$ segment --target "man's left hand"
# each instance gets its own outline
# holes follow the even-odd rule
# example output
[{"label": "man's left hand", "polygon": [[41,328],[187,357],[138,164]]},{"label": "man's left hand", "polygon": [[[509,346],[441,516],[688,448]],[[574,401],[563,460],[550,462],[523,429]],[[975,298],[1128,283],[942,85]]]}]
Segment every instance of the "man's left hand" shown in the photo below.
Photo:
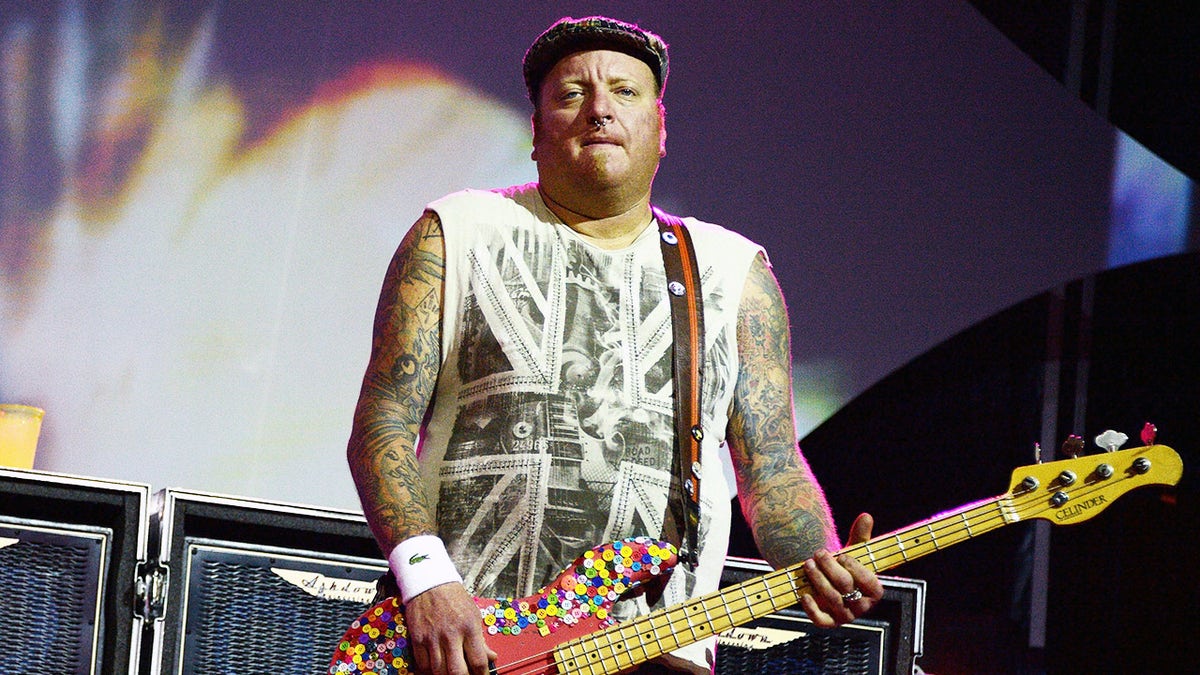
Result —
[{"label": "man's left hand", "polygon": [[[883,586],[873,571],[848,554],[835,554],[826,550],[821,550],[803,564],[812,588],[812,593],[801,597],[801,603],[809,617],[817,626],[829,628],[849,622],[864,614],[883,597]],[[854,521],[847,546],[870,541],[874,518],[864,512]]]}]

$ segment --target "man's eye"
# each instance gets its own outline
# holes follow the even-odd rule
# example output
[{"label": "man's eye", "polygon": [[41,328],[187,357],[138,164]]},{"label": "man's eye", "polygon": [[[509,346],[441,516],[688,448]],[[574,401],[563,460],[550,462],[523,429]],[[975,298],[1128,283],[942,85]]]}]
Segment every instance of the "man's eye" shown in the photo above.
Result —
[{"label": "man's eye", "polygon": [[633,89],[628,87],[625,87],[618,90],[617,93],[622,96],[631,97],[636,95],[636,93]]}]

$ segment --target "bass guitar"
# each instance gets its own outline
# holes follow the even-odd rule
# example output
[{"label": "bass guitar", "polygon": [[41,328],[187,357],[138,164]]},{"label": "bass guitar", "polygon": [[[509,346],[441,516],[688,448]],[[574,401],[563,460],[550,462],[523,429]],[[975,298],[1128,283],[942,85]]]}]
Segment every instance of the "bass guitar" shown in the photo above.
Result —
[{"label": "bass guitar", "polygon": [[[671,651],[793,605],[811,590],[801,562],[748,581],[619,624],[611,617],[612,604],[622,596],[646,590],[643,585],[661,580],[677,562],[676,549],[668,543],[640,537],[608,543],[585,553],[546,587],[531,596],[514,599],[477,599],[488,645],[499,655],[491,670],[498,675],[605,674],[619,673]],[[1089,520],[1126,492],[1145,485],[1177,485],[1183,470],[1179,454],[1163,444],[1029,465],[1014,471],[1007,493],[977,502],[841,550],[880,572],[1006,525],[1040,518],[1060,526]],[[331,662],[329,673],[356,673],[362,675],[405,675],[412,661],[400,600],[394,596],[372,606],[348,628]]]}]

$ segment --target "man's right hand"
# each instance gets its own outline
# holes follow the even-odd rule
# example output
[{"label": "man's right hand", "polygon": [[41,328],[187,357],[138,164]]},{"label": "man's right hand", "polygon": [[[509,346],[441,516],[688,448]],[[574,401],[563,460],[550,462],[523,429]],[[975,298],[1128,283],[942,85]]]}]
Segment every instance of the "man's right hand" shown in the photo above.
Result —
[{"label": "man's right hand", "polygon": [[405,617],[417,672],[428,675],[489,675],[489,662],[499,656],[485,643],[480,611],[473,598],[461,583],[447,583],[430,589],[409,600],[405,605]]}]

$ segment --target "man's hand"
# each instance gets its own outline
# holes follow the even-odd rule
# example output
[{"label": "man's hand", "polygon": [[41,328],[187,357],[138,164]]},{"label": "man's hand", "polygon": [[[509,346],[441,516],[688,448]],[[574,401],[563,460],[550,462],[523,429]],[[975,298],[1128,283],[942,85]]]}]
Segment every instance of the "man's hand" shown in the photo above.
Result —
[{"label": "man's hand", "polygon": [[[883,586],[873,571],[863,565],[854,557],[844,554],[836,556],[826,550],[821,550],[803,564],[812,587],[812,594],[801,597],[801,603],[811,620],[820,627],[830,628],[851,621],[865,613],[883,597]],[[870,541],[874,518],[864,513],[855,520],[847,546]]]},{"label": "man's hand", "polygon": [[405,604],[405,620],[408,630],[417,672],[427,675],[489,675],[489,661],[497,659],[497,654],[488,647],[484,640],[480,611],[463,585],[458,583],[448,583],[433,588],[418,595]]}]

